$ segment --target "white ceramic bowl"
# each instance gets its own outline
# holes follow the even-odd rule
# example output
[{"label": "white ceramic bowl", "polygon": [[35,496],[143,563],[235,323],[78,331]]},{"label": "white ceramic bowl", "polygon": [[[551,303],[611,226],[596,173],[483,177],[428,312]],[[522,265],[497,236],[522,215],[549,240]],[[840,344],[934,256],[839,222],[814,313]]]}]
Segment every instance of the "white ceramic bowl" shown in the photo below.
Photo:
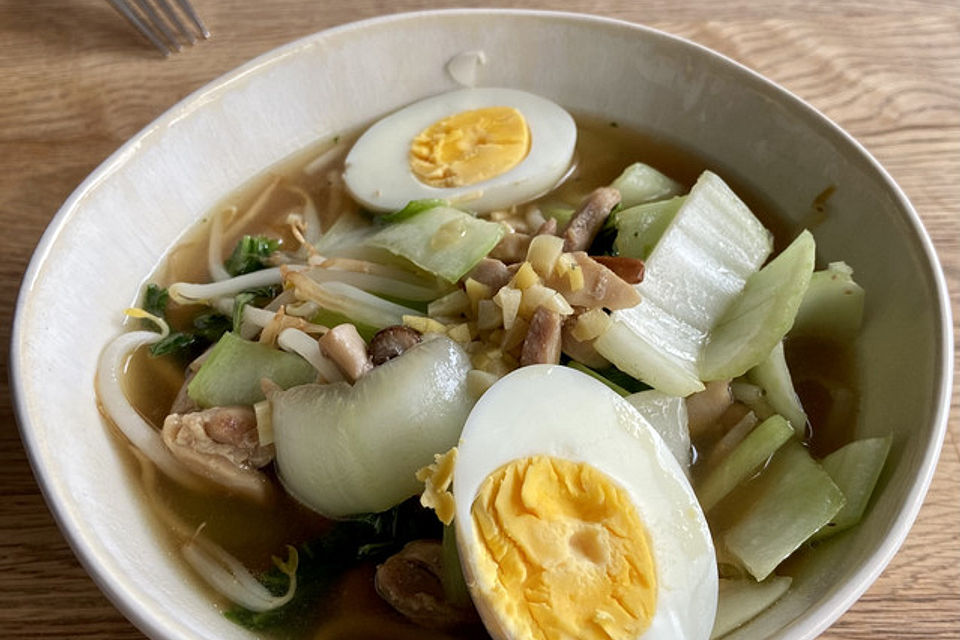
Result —
[{"label": "white ceramic bowl", "polygon": [[[636,25],[586,16],[522,11],[450,11],[389,16],[328,30],[270,52],[206,86],[167,112],[109,158],[69,198],[44,235],[25,277],[13,333],[11,366],[22,435],[49,506],[83,564],[117,607],[151,638],[253,638],[220,616],[181,563],[171,562],[147,516],[148,509],[97,411],[93,393],[94,368],[101,347],[121,330],[122,312],[167,250],[197,218],[238,185],[308,143],[352,128],[414,100],[456,87],[444,68],[451,56],[471,49],[487,53],[479,84],[521,88],[547,97],[575,111],[591,113],[632,125],[699,154],[714,168],[745,183],[776,204],[778,213],[798,221],[825,186],[836,184],[826,221],[816,229],[819,260],[846,259],[867,291],[866,323],[861,342],[862,404],[858,436],[894,433],[894,446],[865,523],[821,549],[797,577],[789,594],[735,637],[813,638],[858,598],[894,555],[915,518],[932,475],[946,426],[951,375],[952,334],[945,283],[929,239],[904,194],[861,146],[807,104],[740,65],[692,43]],[[410,47],[411,37],[431,46]]]}]

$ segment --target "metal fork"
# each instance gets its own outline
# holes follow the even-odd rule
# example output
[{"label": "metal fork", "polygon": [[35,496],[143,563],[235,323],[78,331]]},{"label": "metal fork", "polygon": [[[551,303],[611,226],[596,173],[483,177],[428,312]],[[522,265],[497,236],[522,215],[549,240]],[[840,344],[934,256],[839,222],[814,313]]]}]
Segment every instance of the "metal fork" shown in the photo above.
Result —
[{"label": "metal fork", "polygon": [[182,18],[186,18],[199,35],[205,39],[210,37],[210,33],[188,0],[175,0],[179,12],[166,0],[107,0],[111,6],[145,37],[165,56],[182,49],[185,42],[193,46],[197,41],[197,34],[186,25]]}]

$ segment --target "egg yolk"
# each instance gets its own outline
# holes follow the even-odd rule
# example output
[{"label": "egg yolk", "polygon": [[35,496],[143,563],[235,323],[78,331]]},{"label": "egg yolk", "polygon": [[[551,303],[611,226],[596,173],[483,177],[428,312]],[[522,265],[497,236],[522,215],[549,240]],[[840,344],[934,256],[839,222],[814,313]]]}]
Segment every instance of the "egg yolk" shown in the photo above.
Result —
[{"label": "egg yolk", "polygon": [[481,596],[510,628],[512,637],[545,639],[574,638],[614,640],[638,638],[649,626],[656,607],[656,573],[646,530],[628,494],[609,477],[588,464],[544,456],[537,456],[513,461],[493,472],[483,483],[471,511],[481,547],[478,554],[479,583],[494,586]]},{"label": "egg yolk", "polygon": [[473,185],[505,173],[521,162],[528,154],[531,143],[529,129],[522,114],[513,107],[495,106],[459,113],[437,121],[418,134],[410,144],[409,162],[412,173],[423,183],[440,189]]}]

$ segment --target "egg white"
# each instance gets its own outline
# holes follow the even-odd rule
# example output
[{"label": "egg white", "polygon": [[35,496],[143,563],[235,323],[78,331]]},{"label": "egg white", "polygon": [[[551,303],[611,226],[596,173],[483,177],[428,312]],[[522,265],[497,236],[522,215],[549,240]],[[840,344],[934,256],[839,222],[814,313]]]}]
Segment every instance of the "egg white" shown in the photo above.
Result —
[{"label": "egg white", "polygon": [[[403,208],[409,201],[427,198],[441,198],[478,212],[485,212],[528,201],[548,191],[558,183],[570,167],[576,142],[576,126],[572,117],[558,105],[544,98],[519,90],[503,88],[467,88],[430,97],[407,106],[380,120],[363,133],[345,159],[344,181],[352,196],[373,211],[391,211]],[[531,147],[527,156],[511,170],[477,184],[454,188],[437,188],[421,183],[411,171],[408,158],[412,140],[423,130],[439,120],[458,113],[493,106],[510,106],[520,111],[530,129]]]},{"label": "egg white", "polygon": [[649,640],[705,640],[710,637],[717,605],[718,581],[714,547],[706,521],[685,474],[659,435],[633,407],[603,384],[570,368],[552,365],[536,365],[518,369],[496,383],[481,397],[469,416],[462,433],[453,485],[456,502],[456,531],[463,570],[475,604],[493,638],[510,638],[503,620],[499,620],[483,594],[490,591],[477,567],[478,536],[471,515],[471,506],[487,476],[508,462],[533,455],[546,455],[589,464],[608,475],[626,491],[648,532],[657,575],[657,602],[655,615],[642,638]]}]

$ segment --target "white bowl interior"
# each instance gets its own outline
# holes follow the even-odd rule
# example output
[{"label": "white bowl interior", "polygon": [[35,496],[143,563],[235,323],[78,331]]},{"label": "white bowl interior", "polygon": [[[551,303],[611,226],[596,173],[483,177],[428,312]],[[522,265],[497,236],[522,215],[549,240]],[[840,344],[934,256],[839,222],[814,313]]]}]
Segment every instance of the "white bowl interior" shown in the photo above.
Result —
[{"label": "white bowl interior", "polygon": [[[161,543],[125,458],[99,416],[92,391],[95,366],[101,347],[121,330],[122,313],[173,242],[223,195],[306,144],[350,129],[409,102],[456,86],[443,67],[453,55],[469,50],[483,50],[488,59],[480,74],[481,85],[514,87],[541,94],[571,109],[608,117],[694,151],[721,173],[749,185],[795,223],[805,218],[815,197],[829,185],[836,185],[825,222],[815,229],[819,261],[846,259],[867,291],[866,323],[861,342],[862,409],[858,435],[894,433],[893,450],[865,524],[820,550],[782,601],[736,635],[811,639],[844,611],[877,576],[907,533],[931,476],[945,427],[950,375],[950,321],[943,280],[925,233],[900,191],[859,146],[807,106],[743,68],[696,45],[643,28],[614,21],[560,14],[456,11],[392,16],[319,33],[263,56],[187,98],[106,161],[67,202],[44,237],[25,280],[14,332],[12,365],[22,432],[48,502],[81,560],[118,607],[153,638],[254,637],[228,621],[198,592],[198,583]],[[412,32],[430,48],[409,46]]]}]

